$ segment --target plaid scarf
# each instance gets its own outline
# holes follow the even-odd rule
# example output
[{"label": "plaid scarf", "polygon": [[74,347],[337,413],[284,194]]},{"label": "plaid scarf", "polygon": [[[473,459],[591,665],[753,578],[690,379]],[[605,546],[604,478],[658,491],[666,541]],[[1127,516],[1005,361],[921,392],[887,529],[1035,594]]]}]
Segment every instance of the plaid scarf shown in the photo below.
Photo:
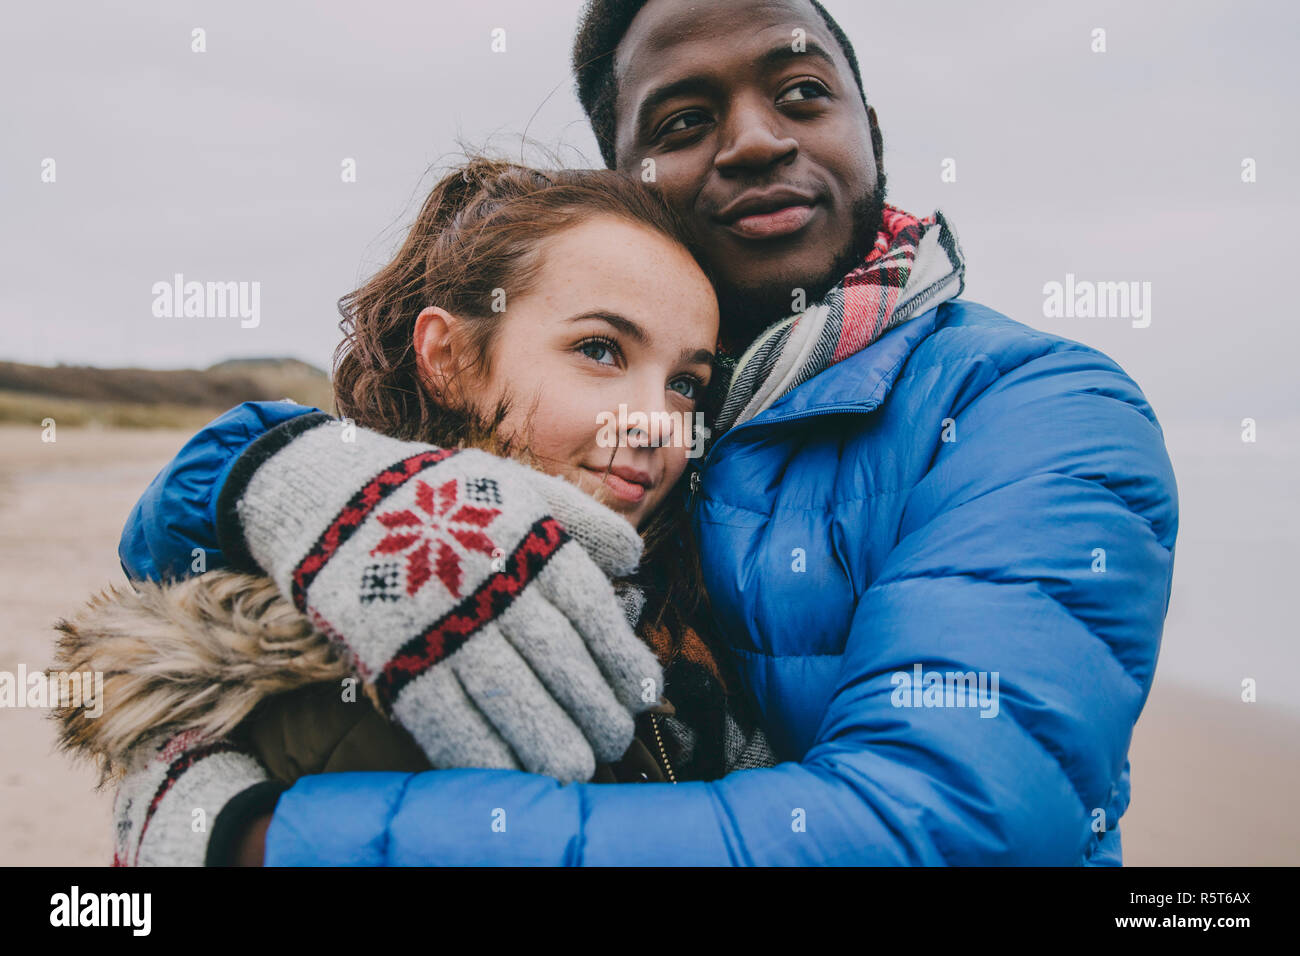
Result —
[{"label": "plaid scarf", "polygon": [[676,710],[675,715],[664,717],[660,723],[677,780],[715,780],[737,770],[776,766],[777,761],[769,742],[747,698],[742,691],[739,676],[725,657],[718,656],[694,628],[687,626],[675,632],[662,626],[644,628],[646,639],[664,667],[664,694]]},{"label": "plaid scarf", "polygon": [[730,428],[752,418],[798,386],[830,366],[860,351],[892,328],[946,300],[959,296],[964,288],[965,261],[955,236],[941,211],[923,220],[886,204],[881,228],[868,255],[816,304],[767,328],[745,351],[722,386],[724,397],[711,434],[714,439]]},{"label": "plaid scarf", "polygon": [[687,616],[680,595],[674,591],[665,560],[649,560],[637,571],[637,580],[615,583],[639,635],[655,653],[663,667],[664,695],[677,713],[660,718],[661,743],[678,780],[716,780],[735,770],[775,766],[776,759],[732,657],[719,647],[702,605]]}]

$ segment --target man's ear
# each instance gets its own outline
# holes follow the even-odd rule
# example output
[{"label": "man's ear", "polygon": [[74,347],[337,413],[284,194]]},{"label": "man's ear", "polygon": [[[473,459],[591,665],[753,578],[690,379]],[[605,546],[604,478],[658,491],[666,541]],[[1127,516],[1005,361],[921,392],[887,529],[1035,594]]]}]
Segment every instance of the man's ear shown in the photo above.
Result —
[{"label": "man's ear", "polygon": [[435,396],[447,394],[455,375],[457,357],[455,332],[459,321],[454,315],[439,307],[430,306],[422,310],[416,320],[413,336],[413,345],[417,354],[417,363],[421,381],[425,382]]},{"label": "man's ear", "polygon": [[878,178],[883,177],[884,173],[883,154],[883,139],[874,108],[868,105],[867,109],[871,139],[877,170]]}]

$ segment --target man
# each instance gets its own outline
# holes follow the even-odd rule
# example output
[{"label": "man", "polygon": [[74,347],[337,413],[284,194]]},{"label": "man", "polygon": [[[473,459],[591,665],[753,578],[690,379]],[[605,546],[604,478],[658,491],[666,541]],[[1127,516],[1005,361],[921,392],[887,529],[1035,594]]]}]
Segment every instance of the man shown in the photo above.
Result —
[{"label": "man", "polygon": [[[882,138],[849,42],[823,7],[808,0],[596,0],[585,9],[573,55],[580,93],[607,164],[653,185],[693,224],[717,281],[729,367],[711,447],[692,483],[695,524],[716,624],[754,695],[782,764],[705,783],[635,787],[568,786],[518,771],[475,771],[306,777],[285,793],[241,792],[240,831],[256,857],[267,821],[266,863],[891,864],[1119,864],[1119,818],[1129,803],[1127,745],[1151,685],[1169,593],[1178,516],[1173,477],[1157,421],[1136,385],[1106,356],[955,298],[964,286],[962,253],[943,216],[921,220],[885,205]],[[124,564],[175,547],[137,517],[123,538]],[[154,512],[178,478],[164,473],[141,507]],[[236,450],[274,422],[245,422]]]}]

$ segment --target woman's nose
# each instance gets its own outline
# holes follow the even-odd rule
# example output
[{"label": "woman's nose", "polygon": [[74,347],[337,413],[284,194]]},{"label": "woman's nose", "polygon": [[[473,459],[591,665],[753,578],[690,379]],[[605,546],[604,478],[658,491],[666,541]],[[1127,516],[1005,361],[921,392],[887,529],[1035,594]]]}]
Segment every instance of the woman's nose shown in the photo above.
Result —
[{"label": "woman's nose", "polygon": [[629,443],[636,447],[658,447],[671,446],[674,440],[675,432],[674,416],[664,408],[648,412],[645,430],[639,429],[632,429],[629,438]]},{"label": "woman's nose", "polygon": [[626,437],[626,443],[629,447],[638,448],[646,447],[648,448],[670,446],[674,443],[676,431],[672,413],[665,411],[646,412],[644,418],[637,416],[630,421]]},{"label": "woman's nose", "polygon": [[676,417],[668,407],[667,390],[661,386],[654,390],[654,397],[651,401],[648,394],[640,406],[629,410],[626,440],[630,447],[658,447],[672,444],[677,433]]}]

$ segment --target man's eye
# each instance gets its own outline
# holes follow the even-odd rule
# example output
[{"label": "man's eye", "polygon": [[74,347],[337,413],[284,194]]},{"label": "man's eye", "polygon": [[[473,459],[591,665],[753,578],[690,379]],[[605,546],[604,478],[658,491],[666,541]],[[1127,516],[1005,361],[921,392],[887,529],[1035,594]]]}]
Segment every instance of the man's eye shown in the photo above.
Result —
[{"label": "man's eye", "polygon": [[666,122],[660,129],[658,135],[664,135],[683,131],[699,124],[683,125],[677,125],[687,119],[695,118],[703,122],[703,114],[697,110],[691,110],[676,115]]},{"label": "man's eye", "polygon": [[[805,78],[787,90],[778,98],[778,102],[796,102],[829,95],[829,91],[824,85],[817,81]],[[809,90],[813,91],[813,96],[804,95]],[[798,94],[793,97],[789,94]]]}]

